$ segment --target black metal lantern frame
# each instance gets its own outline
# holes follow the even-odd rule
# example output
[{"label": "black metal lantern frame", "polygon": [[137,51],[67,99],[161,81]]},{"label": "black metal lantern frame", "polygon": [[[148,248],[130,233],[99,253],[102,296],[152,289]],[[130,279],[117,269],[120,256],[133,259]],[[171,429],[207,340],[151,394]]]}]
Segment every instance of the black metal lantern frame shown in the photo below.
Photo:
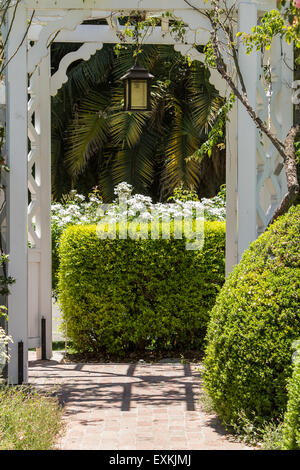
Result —
[{"label": "black metal lantern frame", "polygon": [[133,66],[121,79],[124,84],[124,111],[137,112],[147,111],[151,111],[151,82],[154,77],[151,73],[148,72],[145,68],[137,66]]}]

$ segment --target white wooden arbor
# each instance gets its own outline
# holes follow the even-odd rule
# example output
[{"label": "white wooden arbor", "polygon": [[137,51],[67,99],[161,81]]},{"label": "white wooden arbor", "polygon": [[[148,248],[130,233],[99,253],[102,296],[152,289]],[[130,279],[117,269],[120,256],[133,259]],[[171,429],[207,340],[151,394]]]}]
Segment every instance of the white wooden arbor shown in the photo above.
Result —
[{"label": "white wooden arbor", "polygon": [[[118,43],[117,32],[121,27],[118,21],[119,13],[139,9],[158,16],[166,11],[172,11],[177,18],[182,18],[188,27],[185,44],[175,42],[168,32],[168,23],[164,20],[145,41],[149,43],[171,44],[184,55],[189,54],[194,60],[203,60],[202,55],[193,48],[192,44],[206,44],[209,38],[209,23],[182,0],[73,0],[20,0],[7,46],[7,57],[13,57],[6,68],[6,102],[7,158],[10,169],[6,217],[2,215],[1,222],[7,226],[6,243],[10,255],[9,272],[16,280],[8,300],[9,321],[8,329],[14,340],[11,350],[11,358],[8,369],[8,377],[11,383],[18,383],[18,342],[24,341],[24,380],[27,381],[27,347],[40,347],[41,337],[40,325],[42,316],[47,320],[46,357],[51,358],[51,256],[50,223],[51,184],[51,150],[50,145],[51,99],[67,80],[67,68],[74,61],[80,59],[86,60],[106,43]],[[280,159],[275,149],[269,144],[261,147],[257,130],[241,105],[237,103],[231,113],[231,119],[227,129],[227,161],[226,165],[227,199],[227,226],[226,257],[227,273],[237,263],[245,249],[264,229],[270,217],[286,190],[286,182],[284,171],[276,171]],[[293,79],[289,66],[292,62],[292,48],[278,41],[272,49],[270,54],[274,79],[271,107],[271,125],[281,138],[285,136],[292,123],[291,83]],[[258,111],[262,119],[266,118],[268,106],[267,98],[260,77],[261,66],[258,52],[247,56],[240,45],[240,62],[250,102]],[[254,26],[265,11],[276,7],[276,0],[239,0],[237,4],[238,29],[247,32]],[[49,43],[53,41],[83,43],[76,51],[68,54],[62,59],[57,72],[51,75]],[[210,79],[222,95],[227,92],[222,80],[213,69]],[[82,24],[85,20],[105,18],[107,25],[90,25]],[[210,4],[200,0],[191,0],[202,8],[210,8]],[[33,22],[28,32],[28,21],[33,14]],[[12,10],[9,14],[9,22],[12,18]],[[28,206],[28,190],[31,202]]]}]

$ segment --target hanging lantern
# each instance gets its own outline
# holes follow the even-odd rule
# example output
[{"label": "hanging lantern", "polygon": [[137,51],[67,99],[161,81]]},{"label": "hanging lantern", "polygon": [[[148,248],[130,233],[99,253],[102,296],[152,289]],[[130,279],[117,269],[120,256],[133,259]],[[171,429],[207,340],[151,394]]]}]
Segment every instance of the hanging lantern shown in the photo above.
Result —
[{"label": "hanging lantern", "polygon": [[138,112],[151,110],[151,80],[155,77],[148,72],[145,68],[134,66],[121,78],[124,84],[124,111]]}]

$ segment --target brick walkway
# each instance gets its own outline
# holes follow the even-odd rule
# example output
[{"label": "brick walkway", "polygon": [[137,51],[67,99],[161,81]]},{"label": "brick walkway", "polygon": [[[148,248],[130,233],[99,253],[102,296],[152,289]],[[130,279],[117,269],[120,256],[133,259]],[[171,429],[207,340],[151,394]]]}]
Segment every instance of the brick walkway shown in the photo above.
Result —
[{"label": "brick walkway", "polygon": [[58,395],[65,408],[66,431],[57,446],[61,449],[102,449],[117,450],[152,449],[156,450],[183,449],[245,449],[245,445],[229,441],[215,416],[204,413],[199,407],[199,396],[201,380],[201,369],[193,365],[176,363],[142,364],[64,364],[54,361],[30,361],[29,381],[39,388],[46,389],[56,387]]}]

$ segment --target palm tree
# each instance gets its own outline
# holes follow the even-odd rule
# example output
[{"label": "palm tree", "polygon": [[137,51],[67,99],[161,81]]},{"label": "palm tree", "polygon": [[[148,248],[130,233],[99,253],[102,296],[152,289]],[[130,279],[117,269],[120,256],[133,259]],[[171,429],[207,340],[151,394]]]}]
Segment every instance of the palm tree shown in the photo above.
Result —
[{"label": "palm tree", "polygon": [[[87,62],[78,62],[69,71],[69,81],[54,99],[52,108],[53,118],[52,140],[53,158],[53,177],[54,197],[58,197],[72,187],[85,192],[93,186],[98,185],[105,201],[111,201],[113,197],[113,187],[122,181],[132,184],[136,192],[151,194],[154,200],[165,200],[180,183],[187,188],[193,188],[201,194],[205,185],[204,164],[186,158],[197,150],[206,137],[223,101],[209,81],[209,73],[201,63],[195,62],[188,64],[185,59],[170,46],[144,46],[139,58],[140,63],[155,75],[152,90],[152,111],[144,113],[126,113],[122,111],[123,88],[120,78],[133,64],[132,46],[127,46],[117,57],[112,45],[104,45],[103,49],[97,53]],[[53,55],[53,63],[58,62],[59,56],[66,52],[60,48],[67,46],[56,45]],[[219,164],[223,169],[225,156],[216,151],[213,158],[219,160]],[[210,192],[215,192],[224,181],[218,181],[218,185]]]}]

